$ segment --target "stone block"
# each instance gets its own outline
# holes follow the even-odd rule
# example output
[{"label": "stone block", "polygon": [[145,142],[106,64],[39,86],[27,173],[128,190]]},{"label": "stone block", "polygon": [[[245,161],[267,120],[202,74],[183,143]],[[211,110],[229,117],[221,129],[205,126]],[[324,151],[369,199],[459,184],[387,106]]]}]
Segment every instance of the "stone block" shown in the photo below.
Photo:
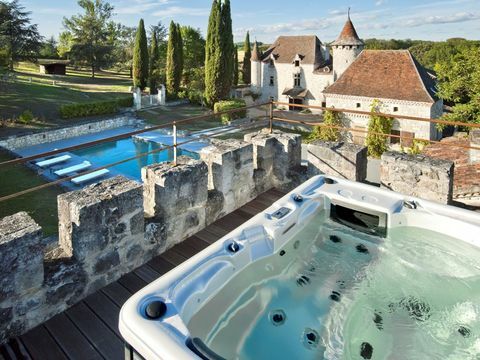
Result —
[{"label": "stone block", "polygon": [[453,194],[454,161],[435,159],[422,155],[413,155],[396,152],[387,152],[382,155],[381,164],[381,186],[388,189],[408,195],[417,197],[445,204],[451,203]]},{"label": "stone block", "polygon": [[208,165],[208,189],[217,191],[223,194],[224,199],[223,206],[220,216],[228,214],[254,199],[256,195],[253,177],[254,168],[253,165],[253,148],[252,144],[243,141],[230,139],[232,140],[212,140],[211,145],[205,148],[200,151],[200,157]]},{"label": "stone block", "polygon": [[281,132],[283,131],[274,130],[271,134],[269,129],[264,129],[259,132],[244,135],[245,142],[253,143],[253,163],[255,171],[254,177],[257,193],[259,194],[274,187],[283,188],[292,181],[292,174],[297,171],[301,164],[301,136],[297,134]]},{"label": "stone block", "polygon": [[309,176],[324,174],[360,182],[365,181],[367,174],[367,164],[368,160],[366,147],[345,142],[331,142],[318,140],[307,145],[308,169]]},{"label": "stone block", "polygon": [[[480,129],[475,129],[470,132],[470,146],[478,148],[480,148]],[[470,149],[470,162],[473,163],[479,163],[480,161],[480,150],[474,149]]]},{"label": "stone block", "polygon": [[59,225],[59,243],[68,256],[73,256],[80,262],[89,261],[101,251],[110,251],[113,247],[117,247],[122,243],[130,241],[134,237],[143,238],[143,231],[139,230],[143,228],[143,198],[142,185],[134,181],[119,176],[87,187],[81,190],[63,194],[58,197]]},{"label": "stone block", "polygon": [[158,241],[160,251],[170,247],[192,235],[204,228],[206,223],[206,209],[208,194],[208,168],[204,162],[186,157],[178,157],[176,167],[168,163],[156,164],[142,169],[142,176],[144,183],[144,199],[145,213],[151,223],[148,227],[150,241]]}]

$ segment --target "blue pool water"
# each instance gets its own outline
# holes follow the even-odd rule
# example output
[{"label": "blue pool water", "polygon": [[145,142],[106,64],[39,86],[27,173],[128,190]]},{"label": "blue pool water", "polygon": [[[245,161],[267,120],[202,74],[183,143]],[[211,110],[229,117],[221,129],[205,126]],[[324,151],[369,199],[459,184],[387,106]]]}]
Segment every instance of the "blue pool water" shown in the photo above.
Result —
[{"label": "blue pool water", "polygon": [[[113,163],[159,149],[162,147],[159,143],[149,142],[136,139],[129,138],[99,145],[94,147],[77,150],[71,153],[85,160],[90,161],[94,167],[98,167]],[[141,181],[141,168],[149,165],[173,160],[173,149],[160,151],[110,168],[108,169],[113,173],[121,174],[136,180]],[[199,157],[197,153],[192,152],[182,149],[178,149],[178,156],[183,155],[198,159]]]}]

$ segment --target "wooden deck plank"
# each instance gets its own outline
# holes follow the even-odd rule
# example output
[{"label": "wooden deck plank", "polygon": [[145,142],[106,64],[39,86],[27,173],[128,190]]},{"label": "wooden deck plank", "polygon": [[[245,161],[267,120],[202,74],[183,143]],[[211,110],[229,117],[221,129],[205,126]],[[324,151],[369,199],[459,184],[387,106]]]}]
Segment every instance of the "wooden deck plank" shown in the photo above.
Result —
[{"label": "wooden deck plank", "polygon": [[111,329],[120,339],[121,337],[120,333],[118,329],[118,322],[120,307],[101,291],[98,291],[84,299],[84,303]]},{"label": "wooden deck plank", "polygon": [[99,319],[95,313],[90,310],[84,302],[81,302],[68,309],[65,313],[81,332],[102,356],[107,359],[121,359],[124,353],[123,343],[121,339]]},{"label": "wooden deck plank", "polygon": [[148,283],[152,282],[160,277],[160,274],[152,268],[147,264],[144,265],[134,270],[134,273],[143,280],[147,282]]},{"label": "wooden deck plank", "polygon": [[21,340],[25,346],[32,359],[36,360],[51,359],[68,359],[66,355],[60,348],[53,338],[48,332],[43,325],[39,325],[25,334],[21,336]]},{"label": "wooden deck plank", "polygon": [[124,286],[126,289],[132,293],[135,293],[141,289],[148,284],[147,282],[143,280],[134,273],[132,272],[124,275],[120,278],[117,282]]},{"label": "wooden deck plank", "polygon": [[102,359],[102,357],[99,353],[64,313],[55,316],[44,324],[45,327],[68,357],[68,358],[73,360],[98,359]]},{"label": "wooden deck plank", "polygon": [[187,257],[174,251],[171,249],[161,255],[165,260],[169,262],[175,266],[177,266],[184,262],[184,261],[188,259]]},{"label": "wooden deck plank", "polygon": [[99,291],[103,292],[108,298],[109,298],[119,307],[123,306],[124,303],[130,298],[133,293],[129,291],[123,286],[118,282],[113,282],[115,283],[110,284]]},{"label": "wooden deck plank", "polygon": [[164,259],[160,256],[158,256],[148,262],[148,265],[158,272],[161,276],[162,275],[166,273],[175,267],[176,266],[172,264]]}]

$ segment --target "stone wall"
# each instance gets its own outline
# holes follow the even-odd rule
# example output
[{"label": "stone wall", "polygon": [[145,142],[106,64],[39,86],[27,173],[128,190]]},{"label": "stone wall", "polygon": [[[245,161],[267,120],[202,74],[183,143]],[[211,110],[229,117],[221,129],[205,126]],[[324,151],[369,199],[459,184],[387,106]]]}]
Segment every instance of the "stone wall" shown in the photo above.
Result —
[{"label": "stone wall", "polygon": [[454,165],[453,161],[435,159],[422,155],[412,155],[395,152],[387,152],[382,155],[381,168],[381,186],[401,193],[445,204],[451,203],[452,199],[453,191]]},{"label": "stone wall", "polygon": [[354,181],[363,182],[367,176],[367,166],[368,160],[366,147],[344,142],[330,142],[318,140],[307,145],[308,171],[309,176],[324,174],[335,176]]},{"label": "stone wall", "polygon": [[98,132],[125,126],[130,126],[135,124],[139,121],[131,116],[123,116],[111,119],[98,121],[64,128],[21,136],[13,136],[6,139],[0,140],[0,146],[10,151],[14,151],[21,148],[62,140],[74,137]]},{"label": "stone wall", "polygon": [[71,306],[93,292],[110,283],[202,229],[219,218],[237,209],[271,187],[295,187],[300,179],[297,168],[300,164],[301,139],[298,135],[260,132],[245,137],[251,141],[229,140],[216,140],[201,153],[201,161],[179,156],[177,167],[167,163],[154,165],[142,169],[143,185],[119,176],[58,197],[59,224],[59,243],[53,248],[43,241],[40,227],[24,212],[0,220],[0,344],[9,337],[21,334]]},{"label": "stone wall", "polygon": [[[480,148],[480,129],[475,129],[471,131],[470,136],[470,146]],[[472,149],[470,149],[470,163],[474,164],[475,163],[480,163],[480,150]]]}]

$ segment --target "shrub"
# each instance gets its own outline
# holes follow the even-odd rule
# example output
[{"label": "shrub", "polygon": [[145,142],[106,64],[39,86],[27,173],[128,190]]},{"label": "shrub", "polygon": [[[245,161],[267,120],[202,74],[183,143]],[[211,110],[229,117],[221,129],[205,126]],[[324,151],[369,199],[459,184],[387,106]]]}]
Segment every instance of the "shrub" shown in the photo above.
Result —
[{"label": "shrub", "polygon": [[129,107],[133,106],[133,99],[131,97],[115,100],[98,102],[86,103],[79,103],[63,105],[59,108],[60,115],[63,119],[67,119],[100,115],[111,114],[118,112],[120,107]]},{"label": "shrub", "polygon": [[429,145],[429,142],[424,140],[413,139],[412,145],[408,151],[408,153],[413,155],[417,155],[422,153],[424,148],[428,145]]},{"label": "shrub", "polygon": [[[220,101],[214,104],[214,113],[224,112],[229,110],[242,108],[246,107],[246,102],[242,99],[232,99],[230,100]],[[246,110],[243,110],[235,112],[221,115],[221,119],[222,123],[226,124],[233,120],[238,119],[245,118],[247,114]]]},{"label": "shrub", "polygon": [[[388,150],[388,136],[384,136],[380,134],[388,135],[391,131],[393,124],[393,119],[377,115],[370,115],[370,118],[368,126],[368,132],[365,143],[368,149],[368,155],[376,158],[380,158],[383,153]],[[376,113],[380,112],[381,104],[379,100],[374,100],[371,105],[371,112]]]},{"label": "shrub", "polygon": [[[311,142],[315,140],[332,141],[340,141],[340,131],[339,129],[324,127],[326,126],[315,126],[310,134],[307,139],[307,142]],[[326,111],[324,115],[324,120],[322,124],[330,126],[342,126],[341,122],[340,117],[338,112]]]},{"label": "shrub", "polygon": [[22,113],[19,117],[19,121],[23,123],[23,124],[27,124],[34,120],[34,116],[32,112],[30,110],[26,110],[22,112]]}]

